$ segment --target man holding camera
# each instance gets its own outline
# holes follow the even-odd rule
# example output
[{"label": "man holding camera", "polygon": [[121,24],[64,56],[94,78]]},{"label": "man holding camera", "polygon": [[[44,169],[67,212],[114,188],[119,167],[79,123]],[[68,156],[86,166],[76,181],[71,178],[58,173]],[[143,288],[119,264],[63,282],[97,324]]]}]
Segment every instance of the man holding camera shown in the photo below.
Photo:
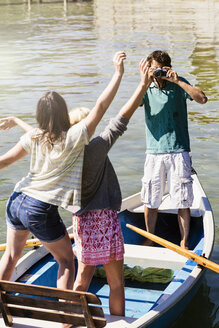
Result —
[{"label": "man holding camera", "polygon": [[[144,169],[144,176],[142,180],[142,184],[141,197],[144,204],[145,223],[148,232],[154,233],[156,225],[158,211],[158,207],[160,206],[166,182],[168,186],[172,206],[178,209],[178,220],[181,237],[181,247],[188,249],[189,243],[188,239],[190,226],[190,210],[193,200],[193,195],[191,171],[190,145],[188,129],[187,110],[187,99],[194,100],[198,103],[203,104],[207,102],[207,98],[202,91],[189,84],[187,80],[179,76],[171,67],[171,59],[166,51],[156,50],[147,57],[148,65],[148,88],[142,102],[145,109],[146,135],[147,148]],[[149,246],[153,246],[153,242],[148,239],[144,244]]]}]

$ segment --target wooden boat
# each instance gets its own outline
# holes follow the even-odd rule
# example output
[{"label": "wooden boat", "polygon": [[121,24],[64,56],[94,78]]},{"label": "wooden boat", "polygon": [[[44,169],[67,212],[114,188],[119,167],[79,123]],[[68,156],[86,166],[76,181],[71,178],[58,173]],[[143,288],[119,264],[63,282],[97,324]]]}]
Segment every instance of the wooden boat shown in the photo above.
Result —
[{"label": "wooden boat", "polygon": [[[143,208],[139,192],[123,200],[121,211],[119,215],[125,243],[125,265],[131,270],[139,269],[149,271],[149,280],[144,282],[130,279],[125,279],[125,288],[126,310],[124,317],[110,316],[108,305],[109,288],[105,278],[93,278],[89,291],[97,295],[101,301],[107,323],[106,328],[120,327],[140,328],[147,327],[153,328],[160,327],[169,327],[179,316],[190,302],[201,284],[206,268],[187,258],[157,244],[153,247],[141,246],[144,237],[126,227],[127,222],[145,230]],[[191,223],[189,249],[199,255],[203,255],[208,259],[212,252],[214,240],[214,221],[211,207],[195,172],[193,176],[194,200],[191,210]],[[12,280],[29,284],[42,285],[55,287],[57,268],[57,263],[47,251],[41,246],[28,252],[20,259],[13,276]],[[180,235],[177,220],[177,210],[172,208],[168,194],[166,193],[160,206],[156,234],[161,237],[178,245],[180,241]],[[48,321],[37,320],[14,317],[14,327],[24,328],[33,327],[49,327]],[[165,272],[171,272],[171,276],[168,281],[161,275]],[[53,327],[60,327],[60,323],[52,323]],[[0,326],[4,327],[3,319],[0,319]],[[156,273],[153,278],[152,271]],[[69,227],[70,233],[73,228]]]}]

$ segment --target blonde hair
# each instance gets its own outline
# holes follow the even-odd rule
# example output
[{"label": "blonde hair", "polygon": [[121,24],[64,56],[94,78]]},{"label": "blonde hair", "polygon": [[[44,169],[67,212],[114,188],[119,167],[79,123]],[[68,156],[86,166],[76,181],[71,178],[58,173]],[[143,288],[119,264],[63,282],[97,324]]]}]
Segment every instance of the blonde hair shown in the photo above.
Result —
[{"label": "blonde hair", "polygon": [[70,124],[73,125],[78,123],[83,119],[90,113],[90,109],[85,107],[76,107],[78,108],[74,108],[69,112]]}]

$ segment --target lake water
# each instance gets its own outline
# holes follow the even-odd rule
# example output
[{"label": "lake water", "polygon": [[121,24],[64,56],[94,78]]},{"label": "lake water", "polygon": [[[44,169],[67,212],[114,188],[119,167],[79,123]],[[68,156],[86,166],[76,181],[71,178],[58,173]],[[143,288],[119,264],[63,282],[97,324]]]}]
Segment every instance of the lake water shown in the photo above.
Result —
[{"label": "lake water", "polygon": [[[219,180],[218,172],[219,156],[219,25],[219,0],[167,0],[96,0],[85,2],[71,2],[66,5],[61,2],[47,2],[43,3],[33,2],[31,6],[19,0],[0,0],[0,117],[16,115],[31,124],[35,124],[35,111],[37,100],[46,90],[55,90],[61,93],[67,101],[68,107],[85,106],[91,108],[113,73],[112,57],[117,50],[125,50],[127,54],[124,77],[117,95],[96,132],[100,131],[125,102],[134,90],[139,80],[138,64],[140,60],[154,50],[161,49],[167,50],[172,58],[173,67],[177,72],[206,93],[209,100],[204,106],[193,102],[188,103],[189,123],[193,163],[202,184],[209,198],[214,214],[216,231],[215,244],[212,260],[219,263]],[[144,116],[142,108],[139,108],[131,119],[128,130],[109,153],[118,175],[124,198],[140,190],[145,154]],[[182,317],[175,323],[174,328],[188,327],[219,328],[219,275],[208,270],[203,283],[196,297]],[[28,170],[28,157],[1,171],[0,180],[0,243],[5,242],[6,229],[4,215],[6,202],[15,184]],[[0,131],[0,154],[4,153],[18,140],[22,133],[18,128],[8,131]],[[69,213],[62,211],[66,224],[70,224],[71,220]]]}]

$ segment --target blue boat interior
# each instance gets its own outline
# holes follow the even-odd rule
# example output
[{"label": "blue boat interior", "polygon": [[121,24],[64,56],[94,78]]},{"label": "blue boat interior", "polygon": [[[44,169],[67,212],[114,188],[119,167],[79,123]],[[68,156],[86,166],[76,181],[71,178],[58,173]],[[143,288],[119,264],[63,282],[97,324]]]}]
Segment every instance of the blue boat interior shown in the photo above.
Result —
[{"label": "blue boat interior", "polygon": [[[142,235],[138,234],[132,230],[128,229],[126,226],[127,223],[131,224],[141,229],[145,230],[144,213],[136,213],[126,210],[119,213],[119,217],[122,230],[123,231],[124,241],[127,244],[134,244],[141,245],[145,238]],[[177,245],[180,245],[180,233],[178,224],[177,215],[168,213],[159,213],[157,222],[155,234],[160,237],[169,241]],[[189,244],[189,249],[193,250],[199,242],[202,237],[203,239],[203,221],[202,217],[191,217],[190,229]],[[155,247],[160,247],[160,245],[156,244]]]},{"label": "blue boat interior", "polygon": [[[163,301],[182,284],[191,272],[196,264],[195,262],[188,260],[181,270],[174,270],[172,282],[166,283],[141,282],[125,279],[125,300],[126,308],[125,316],[129,317],[138,318]],[[56,281],[58,265],[52,256],[49,254],[32,267],[22,276],[17,280],[21,282],[56,287]],[[144,237],[131,230],[126,227],[126,222],[145,230],[144,213],[133,213],[126,210],[119,213],[120,222],[126,244],[140,244],[144,241]],[[177,219],[177,215],[171,214],[159,213],[156,230],[156,235],[161,237],[178,245],[180,242],[180,234]],[[203,243],[204,238],[203,229],[203,222],[202,217],[191,217],[190,239],[189,248],[199,255],[202,255]],[[109,287],[105,278],[98,278],[94,277],[89,288],[89,292],[95,293],[101,300],[103,309],[105,314],[109,314],[109,307],[108,303],[109,291]],[[77,260],[75,264],[77,272]],[[162,246],[156,244],[157,248]]]}]

